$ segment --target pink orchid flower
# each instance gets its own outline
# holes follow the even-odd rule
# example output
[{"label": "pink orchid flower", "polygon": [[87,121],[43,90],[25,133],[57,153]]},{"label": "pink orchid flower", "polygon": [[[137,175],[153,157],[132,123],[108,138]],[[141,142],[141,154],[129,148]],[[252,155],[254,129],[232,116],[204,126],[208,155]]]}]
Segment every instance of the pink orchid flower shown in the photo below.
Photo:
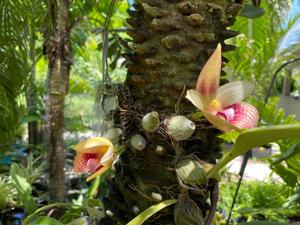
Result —
[{"label": "pink orchid flower", "polygon": [[244,81],[234,81],[221,86],[219,86],[220,77],[222,60],[221,57],[221,45],[218,44],[217,48],[204,66],[198,78],[196,90],[188,90],[186,98],[194,104],[197,108],[201,110],[206,118],[219,129],[223,131],[228,131],[235,130],[240,131],[244,128],[252,128],[257,126],[259,117],[259,113],[255,107],[249,104],[241,102],[244,99],[251,94],[254,89],[254,85],[252,83]]},{"label": "pink orchid flower", "polygon": [[115,158],[115,154],[113,144],[107,139],[100,137],[95,137],[82,141],[76,145],[75,149],[76,151],[76,155],[74,160],[73,171],[79,173],[93,173],[86,180],[89,181],[102,174],[111,167]]}]

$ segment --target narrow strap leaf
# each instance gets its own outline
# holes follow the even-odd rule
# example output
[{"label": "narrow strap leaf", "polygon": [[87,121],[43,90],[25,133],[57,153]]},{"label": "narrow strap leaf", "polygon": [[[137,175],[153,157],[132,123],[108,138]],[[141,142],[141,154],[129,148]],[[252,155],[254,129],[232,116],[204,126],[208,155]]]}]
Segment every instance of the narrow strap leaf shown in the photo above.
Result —
[{"label": "narrow strap leaf", "polygon": [[141,213],[127,224],[128,225],[140,225],[144,223],[147,219],[161,210],[168,206],[176,203],[178,201],[174,199],[169,199],[156,204],[150,207]]}]

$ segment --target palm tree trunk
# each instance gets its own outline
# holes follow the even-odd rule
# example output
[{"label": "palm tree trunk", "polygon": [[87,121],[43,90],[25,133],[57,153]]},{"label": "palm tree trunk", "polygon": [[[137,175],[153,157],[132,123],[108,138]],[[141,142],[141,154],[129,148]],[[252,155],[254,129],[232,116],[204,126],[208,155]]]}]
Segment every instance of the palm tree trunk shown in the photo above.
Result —
[{"label": "palm tree trunk", "polygon": [[[103,224],[125,224],[148,207],[160,201],[172,198],[177,199],[181,193],[188,193],[189,197],[198,205],[205,217],[211,206],[207,201],[213,185],[212,180],[199,192],[180,185],[176,176],[174,165],[184,156],[193,155],[206,162],[215,163],[216,159],[221,157],[221,140],[216,136],[221,133],[204,119],[195,121],[196,129],[192,137],[184,141],[176,142],[171,139],[166,129],[166,123],[170,117],[177,114],[188,115],[196,110],[185,98],[185,90],[194,88],[199,73],[203,65],[219,43],[223,44],[223,51],[230,51],[235,47],[224,44],[224,40],[238,35],[233,31],[229,31],[225,28],[235,22],[234,16],[240,8],[239,4],[230,3],[226,0],[216,0],[212,1],[200,0],[189,0],[185,1],[173,0],[137,0],[132,9],[127,10],[131,17],[127,20],[132,29],[128,33],[134,40],[127,45],[131,53],[125,54],[128,72],[125,85],[117,87],[119,109],[115,113],[115,126],[123,128],[125,149],[121,154],[120,159],[115,165],[116,174],[114,178],[107,181],[109,193],[103,199],[106,210],[107,217],[103,220]],[[149,133],[141,128],[141,118],[150,111],[157,111],[162,122],[157,131]],[[174,208],[170,207],[148,220],[147,224],[175,224],[173,217]],[[146,148],[139,152],[132,148],[128,140],[137,133],[142,135],[147,141]]]},{"label": "palm tree trunk", "polygon": [[46,139],[49,161],[49,193],[51,201],[63,201],[65,196],[64,170],[65,158],[63,137],[64,123],[64,117],[63,113],[65,96],[67,93],[67,89],[69,81],[69,76],[71,60],[68,23],[69,9],[69,0],[56,0],[50,5],[51,23],[51,29],[48,34],[47,51],[49,61],[47,83],[47,112]]}]

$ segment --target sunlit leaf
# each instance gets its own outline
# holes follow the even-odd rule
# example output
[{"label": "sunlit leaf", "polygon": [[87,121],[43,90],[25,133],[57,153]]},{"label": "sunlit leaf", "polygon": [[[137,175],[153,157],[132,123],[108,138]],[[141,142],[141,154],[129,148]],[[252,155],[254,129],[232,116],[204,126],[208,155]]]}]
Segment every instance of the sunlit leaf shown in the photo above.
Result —
[{"label": "sunlit leaf", "polygon": [[26,211],[29,213],[33,213],[37,208],[35,201],[32,195],[31,196],[32,189],[26,178],[26,172],[24,168],[19,165],[15,163],[13,163],[10,169],[10,176],[12,180],[12,182],[17,191],[19,197],[24,206]]},{"label": "sunlit leaf", "polygon": [[22,225],[28,225],[32,223],[38,214],[46,210],[48,210],[52,208],[70,207],[76,207],[81,208],[83,207],[79,205],[75,205],[70,203],[55,203],[47,205],[46,205],[38,209],[24,219]]},{"label": "sunlit leaf", "polygon": [[156,213],[168,206],[176,203],[178,201],[173,199],[171,200],[166,200],[162,202],[156,204],[150,207],[141,213],[127,224],[128,225],[139,225],[143,224],[146,220]]},{"label": "sunlit leaf", "polygon": [[233,147],[217,165],[210,170],[208,176],[213,177],[217,171],[227,165],[231,161],[238,156],[243,154],[249,150],[255,147],[259,146],[282,139],[291,138],[300,138],[300,123],[295,125],[281,125],[259,128],[255,128],[247,130],[241,133],[238,137]]},{"label": "sunlit leaf", "polygon": [[30,123],[28,122],[40,121],[42,120],[41,116],[36,113],[30,113],[32,114],[28,114],[23,117],[20,123],[23,124]]},{"label": "sunlit leaf", "polygon": [[294,203],[297,203],[300,199],[300,190],[294,194],[293,195],[289,197],[288,201],[282,206],[287,208]]},{"label": "sunlit leaf", "polygon": [[297,175],[290,169],[280,164],[277,164],[272,166],[272,170],[282,178],[290,187],[294,188],[297,182]]},{"label": "sunlit leaf", "polygon": [[273,164],[279,163],[294,156],[295,155],[300,154],[300,144],[297,144],[295,145],[291,148],[289,149],[285,152],[280,155],[281,156],[277,158],[272,161],[272,165]]},{"label": "sunlit leaf", "polygon": [[33,222],[29,223],[29,225],[47,225],[45,224],[50,225],[62,225],[64,224],[59,221],[53,218],[45,216],[40,216],[42,217],[38,217],[38,219],[37,219]]}]

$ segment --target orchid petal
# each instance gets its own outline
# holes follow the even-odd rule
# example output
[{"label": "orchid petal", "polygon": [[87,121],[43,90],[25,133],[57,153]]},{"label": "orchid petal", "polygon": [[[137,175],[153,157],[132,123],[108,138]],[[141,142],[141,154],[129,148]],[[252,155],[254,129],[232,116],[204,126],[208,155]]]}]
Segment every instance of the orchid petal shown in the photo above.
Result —
[{"label": "orchid petal", "polygon": [[204,111],[203,113],[204,115],[207,119],[210,122],[217,128],[220,130],[225,131],[225,132],[234,130],[237,131],[241,132],[241,130],[237,127],[233,125],[229,122],[226,120],[221,118],[221,117],[211,114],[210,112]]},{"label": "orchid petal", "polygon": [[194,104],[194,106],[201,110],[203,110],[203,104],[200,97],[198,92],[195,90],[190,89],[190,90],[187,91],[187,93],[186,98]]},{"label": "orchid petal", "polygon": [[239,128],[253,128],[257,126],[259,119],[259,114],[256,108],[253,106],[249,104],[245,103],[241,103],[239,104],[235,104],[230,107],[233,108],[235,112],[234,118],[230,121],[231,124]]},{"label": "orchid petal", "polygon": [[99,176],[108,170],[111,166],[111,165],[102,167],[97,171],[93,174],[91,176],[87,177],[86,181],[88,182],[97,177],[98,176]]},{"label": "orchid petal", "polygon": [[80,142],[80,143],[76,145],[75,150],[78,152],[86,152],[84,153],[91,152],[89,153],[98,152],[104,154],[107,150],[108,148],[113,147],[113,145],[108,139],[99,137],[93,137]]},{"label": "orchid petal", "polygon": [[100,161],[101,165],[106,166],[110,164],[112,164],[110,163],[114,160],[115,156],[114,151],[111,147],[102,157]]},{"label": "orchid petal", "polygon": [[251,94],[255,87],[252,83],[243,81],[234,81],[236,82],[231,82],[221,86],[217,91],[216,99],[221,103],[222,107],[223,108],[224,108],[230,105],[241,102],[244,99]]},{"label": "orchid petal", "polygon": [[95,153],[84,153],[78,152],[80,153],[77,153],[75,158],[74,160],[74,164],[73,168],[74,172],[85,173],[91,172],[90,168],[88,166],[88,161],[91,160],[98,160],[99,163],[99,156]]},{"label": "orchid petal", "polygon": [[203,102],[207,105],[209,104],[211,100],[215,98],[217,90],[219,86],[219,84],[221,68],[222,61],[221,56],[221,46],[219,43],[217,47],[202,69],[198,78],[196,89],[199,93]]}]

